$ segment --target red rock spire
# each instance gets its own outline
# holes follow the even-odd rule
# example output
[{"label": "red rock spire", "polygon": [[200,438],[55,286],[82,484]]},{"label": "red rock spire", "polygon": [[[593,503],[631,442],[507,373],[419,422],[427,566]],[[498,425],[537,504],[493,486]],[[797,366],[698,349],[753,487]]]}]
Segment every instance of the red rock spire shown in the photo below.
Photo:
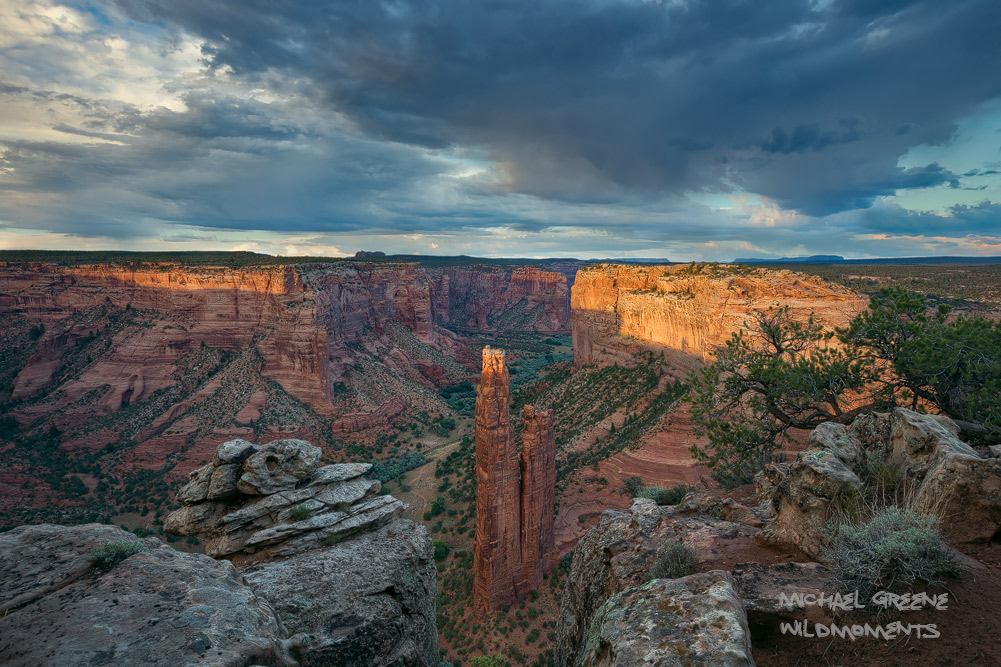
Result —
[{"label": "red rock spire", "polygon": [[541,584],[544,574],[550,570],[554,553],[554,530],[553,519],[555,496],[556,468],[555,463],[555,442],[552,410],[537,411],[531,406],[525,406],[520,463],[521,473],[521,499],[522,559],[525,578],[529,589],[535,589]]},{"label": "red rock spire", "polygon": [[483,363],[475,414],[477,508],[473,574],[473,611],[478,615],[494,611],[521,598],[541,583],[543,574],[550,569],[553,557],[553,518],[555,483],[555,446],[552,413],[526,406],[524,438],[520,460],[510,427],[509,406],[509,375],[504,363],[504,351],[486,346],[483,351]]},{"label": "red rock spire", "polygon": [[483,363],[475,410],[476,472],[476,532],[474,546],[473,599],[474,614],[490,612],[523,596],[527,591],[521,565],[520,491],[518,453],[512,434],[509,417],[509,374],[504,362],[504,351],[487,347],[483,351]]}]

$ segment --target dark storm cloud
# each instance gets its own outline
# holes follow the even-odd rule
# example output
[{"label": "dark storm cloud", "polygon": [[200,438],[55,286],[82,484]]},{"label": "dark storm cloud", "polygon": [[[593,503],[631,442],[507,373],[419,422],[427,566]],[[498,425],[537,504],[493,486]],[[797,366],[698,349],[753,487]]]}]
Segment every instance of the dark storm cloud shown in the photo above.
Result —
[{"label": "dark storm cloud", "polygon": [[948,207],[945,215],[922,211],[911,211],[892,205],[874,207],[864,212],[857,218],[859,222],[858,230],[873,233],[883,233],[893,235],[916,235],[958,237],[973,235],[978,236],[997,236],[1001,230],[1001,204],[985,201],[975,205],[955,205]]},{"label": "dark storm cloud", "polygon": [[987,0],[806,3],[801,1],[755,3],[739,1],[666,3],[592,0],[522,2],[276,2],[233,0],[117,1],[136,18],[178,27],[206,38],[211,62],[252,78],[279,71],[286,86],[348,115],[371,137],[431,147],[457,146],[482,148],[507,167],[503,189],[561,200],[614,201],[629,191],[663,194],[695,189],[726,190],[731,182],[810,214],[820,215],[871,204],[874,198],[897,189],[949,182],[956,178],[933,165],[905,171],[896,161],[911,146],[948,140],[959,117],[1001,93],[1001,4]]}]

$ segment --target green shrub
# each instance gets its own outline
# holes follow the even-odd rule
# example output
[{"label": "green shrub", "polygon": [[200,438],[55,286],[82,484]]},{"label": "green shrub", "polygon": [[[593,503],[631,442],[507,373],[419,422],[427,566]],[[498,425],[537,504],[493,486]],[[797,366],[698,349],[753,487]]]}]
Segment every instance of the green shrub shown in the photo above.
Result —
[{"label": "green shrub", "polygon": [[654,499],[658,505],[677,505],[691,489],[687,484],[682,483],[669,488],[655,487],[642,487],[636,491],[633,497]]},{"label": "green shrub", "polygon": [[331,533],[324,538],[323,543],[326,546],[333,546],[340,541],[340,535],[337,533]]},{"label": "green shrub", "polygon": [[437,540],[433,542],[434,546],[434,558],[436,561],[440,561],[447,557],[450,551],[449,547],[441,540]]},{"label": "green shrub", "polygon": [[937,582],[941,576],[958,574],[958,566],[950,548],[946,546],[936,526],[937,517],[918,513],[895,505],[879,510],[868,522],[861,525],[844,524],[831,529],[831,543],[825,551],[837,584],[847,590],[859,590],[863,597],[868,597],[878,590],[891,588],[895,584],[911,583],[916,581]]},{"label": "green shrub", "polygon": [[658,551],[657,561],[650,570],[650,578],[676,579],[693,573],[698,565],[697,555],[694,549],[677,540],[668,540]]},{"label": "green shrub", "polygon": [[290,511],[290,518],[296,521],[303,521],[308,519],[313,516],[315,510],[305,505],[299,505],[294,507]]},{"label": "green shrub", "polygon": [[143,542],[128,540],[121,540],[107,543],[93,550],[90,555],[90,560],[93,561],[96,567],[103,570],[109,570],[129,557],[138,553],[149,550],[149,546]]},{"label": "green shrub", "polygon": [[637,493],[644,488],[643,483],[641,478],[637,476],[632,476],[627,478],[623,482],[623,492],[627,494],[631,497],[636,497]]},{"label": "green shrub", "polygon": [[897,468],[887,460],[886,453],[881,450],[865,450],[857,467],[860,479],[867,488],[892,494],[897,489],[899,476]]}]

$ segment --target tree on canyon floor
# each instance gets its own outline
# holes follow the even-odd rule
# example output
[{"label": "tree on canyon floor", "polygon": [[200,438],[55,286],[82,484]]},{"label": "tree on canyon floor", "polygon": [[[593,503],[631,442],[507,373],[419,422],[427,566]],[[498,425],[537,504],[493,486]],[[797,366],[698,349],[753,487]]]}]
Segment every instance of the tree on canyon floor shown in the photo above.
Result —
[{"label": "tree on canyon floor", "polygon": [[717,353],[717,361],[689,374],[689,390],[695,434],[706,437],[707,444],[691,446],[695,458],[713,468],[713,477],[730,487],[748,482],[782,444],[790,441],[789,429],[811,429],[826,421],[849,423],[860,413],[896,405],[932,409],[954,418],[967,436],[996,437],[1001,433],[1001,408],[995,398],[1001,390],[1001,324],[979,317],[959,317],[950,322],[948,305],[930,313],[927,298],[889,287],[872,297],[869,307],[842,329],[826,331],[810,317],[805,323],[794,320],[786,307],[757,312],[746,331],[736,332]]}]

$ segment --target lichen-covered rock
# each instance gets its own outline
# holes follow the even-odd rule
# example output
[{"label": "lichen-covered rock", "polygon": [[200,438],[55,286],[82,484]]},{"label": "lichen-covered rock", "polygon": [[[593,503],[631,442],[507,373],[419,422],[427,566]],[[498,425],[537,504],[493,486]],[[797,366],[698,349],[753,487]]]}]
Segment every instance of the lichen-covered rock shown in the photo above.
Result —
[{"label": "lichen-covered rock", "polygon": [[309,479],[317,468],[323,451],[303,440],[291,439],[270,442],[245,460],[242,475],[238,484],[239,491],[249,495],[266,495],[293,488],[300,482]]},{"label": "lichen-covered rock", "polygon": [[258,564],[244,571],[245,580],[262,596],[269,600],[292,635],[305,632],[310,641],[296,654],[302,665],[398,665],[408,667],[438,667],[438,640],[435,622],[436,578],[431,541],[423,527],[406,520],[398,520],[392,524],[330,546],[303,553],[293,558]]},{"label": "lichen-covered rock", "polygon": [[595,611],[611,596],[621,591],[641,585],[650,579],[650,573],[657,560],[660,547],[669,540],[680,540],[695,550],[698,560],[704,562],[718,557],[739,542],[750,543],[757,530],[748,526],[721,520],[701,513],[676,512],[673,508],[659,506],[651,499],[635,499],[628,511],[608,510],[602,513],[599,523],[585,534],[577,544],[563,593],[557,629],[557,654],[565,665],[577,665]]},{"label": "lichen-covered rock", "polygon": [[259,451],[260,447],[242,439],[236,439],[219,444],[212,461],[212,466],[217,467],[226,464],[241,464],[253,454]]},{"label": "lichen-covered rock", "polygon": [[737,502],[731,498],[725,498],[709,506],[706,511],[710,515],[728,522],[738,523],[753,527],[759,527],[763,526],[765,522],[763,517],[767,516],[762,512],[760,516],[756,514],[757,508],[750,508]]},{"label": "lichen-covered rock", "polygon": [[812,557],[820,558],[827,539],[823,529],[831,518],[833,506],[844,500],[849,510],[862,485],[853,468],[863,471],[871,456],[884,457],[900,482],[915,491],[910,506],[917,511],[942,517],[942,531],[954,542],[986,542],[1001,536],[1001,459],[982,457],[975,449],[958,439],[959,429],[947,416],[920,414],[904,408],[896,408],[890,413],[873,413],[857,417],[849,429],[834,423],[821,424],[812,434],[808,448],[800,453],[783,478],[776,466],[768,466],[754,479],[758,490],[765,498],[770,493],[776,516],[761,533],[763,539],[797,546]]},{"label": "lichen-covered rock", "polygon": [[839,456],[842,448],[820,449],[819,444],[829,444],[826,439],[811,442],[811,446],[798,454],[787,475],[776,488],[772,501],[776,514],[761,535],[768,541],[795,546],[814,558],[820,557],[828,539],[823,530],[831,518],[833,502],[840,498],[849,497],[861,487],[861,482],[853,471]]},{"label": "lichen-covered rock", "polygon": [[[34,666],[41,665],[203,665],[232,666],[254,664],[291,665],[286,634],[271,605],[243,583],[233,565],[200,555],[178,552],[154,539],[142,541],[116,527],[95,524],[67,527],[46,524],[20,527],[0,535],[0,610],[0,664]],[[89,557],[95,548],[113,542],[139,543],[146,548],[104,571],[95,569]]]},{"label": "lichen-covered rock", "polygon": [[872,412],[860,415],[854,419],[850,427],[852,435],[858,439],[865,451],[884,450],[888,447],[891,424],[891,414],[882,412]]},{"label": "lichen-covered rock", "polygon": [[846,464],[851,465],[862,456],[862,444],[859,440],[846,425],[830,422],[825,422],[816,427],[810,436],[808,447],[819,450],[829,451]]},{"label": "lichen-covered rock", "polygon": [[616,594],[604,603],[593,616],[585,645],[575,664],[580,667],[631,667],[639,665],[676,666],[753,667],[750,634],[742,602],[737,593],[732,576],[725,571],[711,571],[671,580],[658,579]]},{"label": "lichen-covered rock", "polygon": [[993,458],[987,459],[946,450],[934,458],[911,505],[916,511],[935,514],[941,518],[942,531],[950,540],[962,542],[987,542],[1001,535],[1001,460]]},{"label": "lichen-covered rock", "polygon": [[[279,440],[262,447],[240,440],[220,444],[212,463],[191,473],[189,483],[179,498],[195,498],[167,517],[165,528],[168,533],[206,537],[206,554],[213,557],[228,557],[241,566],[320,547],[326,541],[340,540],[354,534],[378,528],[396,519],[407,506],[391,496],[375,496],[381,489],[380,482],[361,477],[371,468],[371,464],[349,463],[317,467],[320,449],[299,440]],[[253,480],[251,493],[245,493],[248,478]]]},{"label": "lichen-covered rock", "polygon": [[243,471],[242,465],[238,463],[221,464],[213,470],[211,476],[207,493],[205,498],[209,500],[224,499],[238,494],[237,485]]},{"label": "lichen-covered rock", "polygon": [[902,475],[908,478],[921,480],[932,465],[932,461],[938,454],[955,453],[980,458],[973,448],[958,439],[958,430],[952,422],[945,417],[920,414],[903,408],[895,408],[891,415],[889,441],[892,462],[898,466]]},{"label": "lichen-covered rock", "polygon": [[188,503],[195,503],[200,502],[206,499],[209,489],[214,468],[210,466],[206,466],[195,470],[190,473],[188,483],[180,489],[176,495],[177,501]]},{"label": "lichen-covered rock", "polygon": [[788,474],[790,464],[786,463],[779,463],[775,464],[766,464],[763,469],[756,474],[753,479],[756,492],[761,503],[769,507],[771,507],[773,497],[777,488]]}]

